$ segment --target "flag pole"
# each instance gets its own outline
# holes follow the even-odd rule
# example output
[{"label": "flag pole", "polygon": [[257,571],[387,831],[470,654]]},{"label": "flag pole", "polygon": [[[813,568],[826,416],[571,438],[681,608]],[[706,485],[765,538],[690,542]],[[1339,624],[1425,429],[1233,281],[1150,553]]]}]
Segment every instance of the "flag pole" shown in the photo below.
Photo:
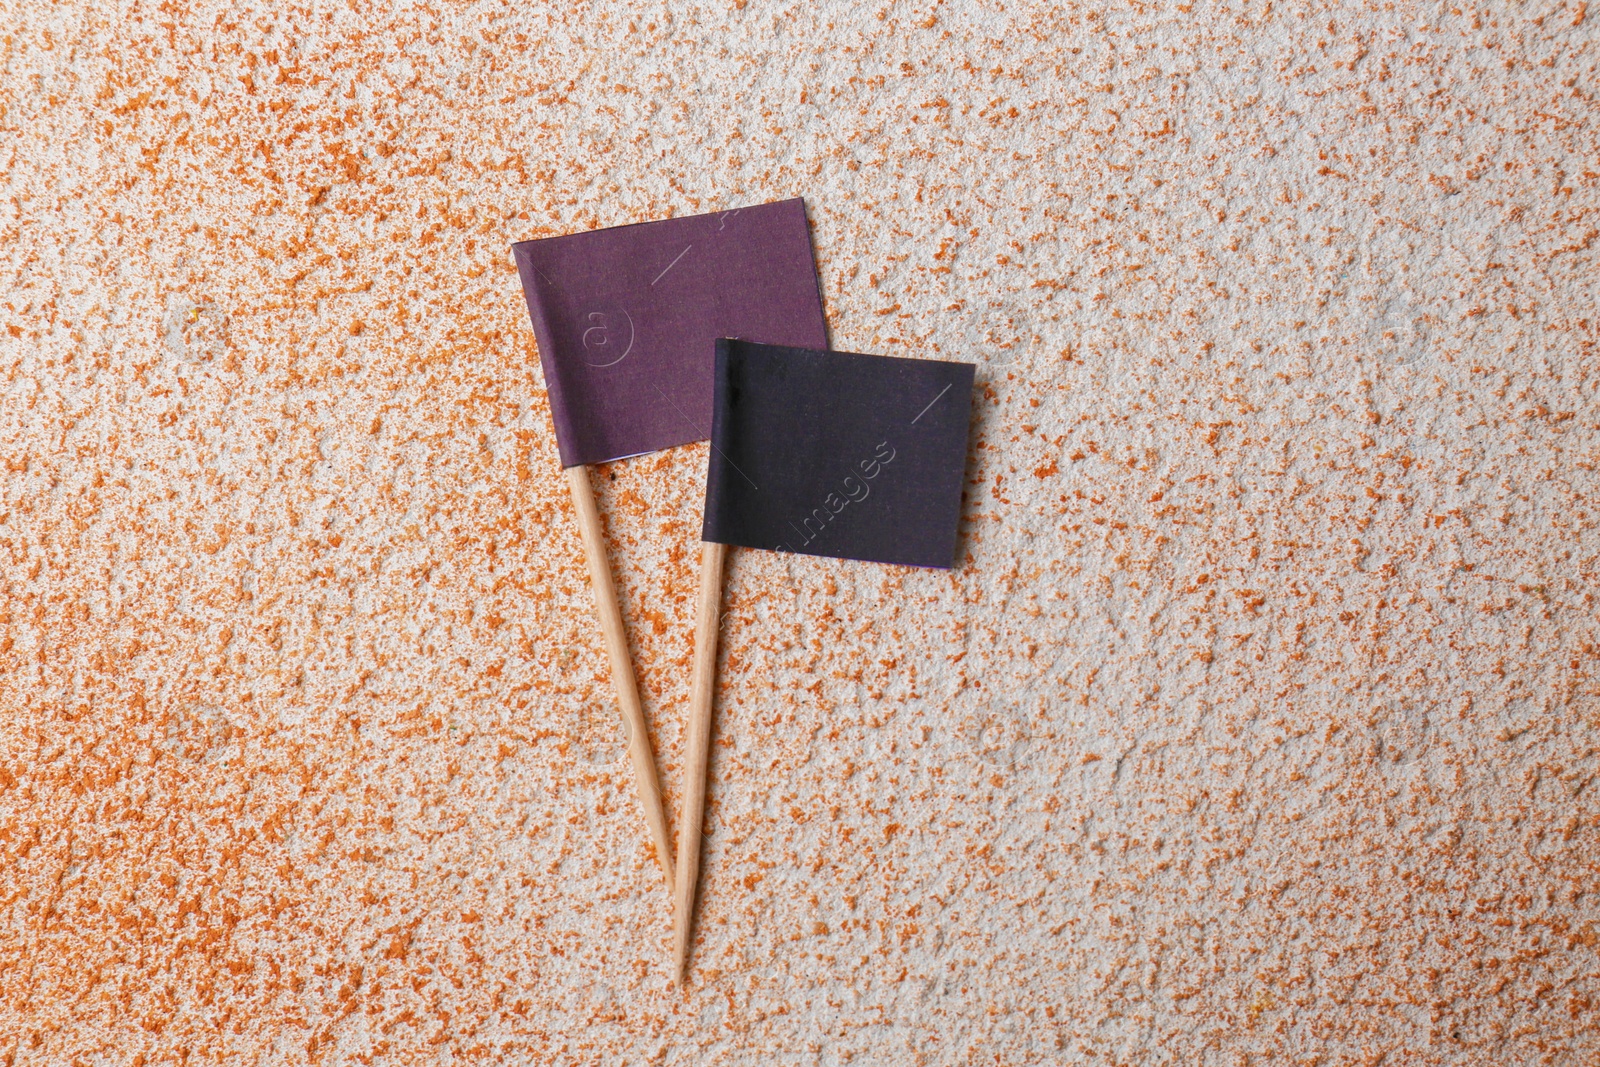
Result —
[{"label": "flag pole", "polygon": [[662,802],[655,761],[641,705],[587,464],[565,468],[588,565],[593,593],[610,664],[612,681],[628,736],[628,746],[636,784],[654,847],[670,892],[674,885],[674,869],[667,821]]},{"label": "flag pole", "polygon": [[727,545],[706,541],[702,546],[684,772],[684,790],[678,836],[679,854],[674,898],[675,980],[680,986],[684,983],[699,869],[707,777],[708,756],[714,698],[721,591]]}]

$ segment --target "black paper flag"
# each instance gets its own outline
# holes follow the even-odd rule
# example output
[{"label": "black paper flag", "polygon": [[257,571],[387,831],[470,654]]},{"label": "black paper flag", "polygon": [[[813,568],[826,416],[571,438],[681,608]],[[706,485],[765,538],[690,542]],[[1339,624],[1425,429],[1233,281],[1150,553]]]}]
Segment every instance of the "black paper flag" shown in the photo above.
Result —
[{"label": "black paper flag", "polygon": [[717,340],[710,458],[703,540],[755,548],[928,567],[952,567],[960,511],[974,365],[816,350],[723,339]]}]

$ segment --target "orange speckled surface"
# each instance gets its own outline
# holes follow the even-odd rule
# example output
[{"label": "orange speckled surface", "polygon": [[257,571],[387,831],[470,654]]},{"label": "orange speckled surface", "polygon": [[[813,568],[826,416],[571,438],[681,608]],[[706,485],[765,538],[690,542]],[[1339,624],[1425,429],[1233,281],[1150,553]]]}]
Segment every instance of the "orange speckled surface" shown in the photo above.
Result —
[{"label": "orange speckled surface", "polygon": [[[679,5],[11,3],[0,29],[0,1064],[1592,1064],[1600,1055],[1600,712],[1596,676],[1600,435],[1596,239],[1600,229],[1600,30],[1585,4],[1243,5]],[[669,908],[635,801],[509,244],[515,239],[804,194],[836,347],[981,362],[959,569],[946,573],[733,552],[698,943],[687,993],[668,987]],[[597,476],[669,801],[677,803],[704,445],[614,465]]]}]

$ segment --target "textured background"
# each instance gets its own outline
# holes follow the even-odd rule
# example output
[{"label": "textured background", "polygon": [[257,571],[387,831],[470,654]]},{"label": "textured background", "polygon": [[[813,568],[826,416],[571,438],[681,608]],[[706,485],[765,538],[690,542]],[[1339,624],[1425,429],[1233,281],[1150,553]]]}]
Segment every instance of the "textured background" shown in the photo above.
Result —
[{"label": "textured background", "polygon": [[[1590,1064],[1600,1052],[1600,707],[1595,676],[1600,454],[1596,240],[1600,227],[1599,10],[1542,0],[1516,5],[1026,7],[598,4],[567,14],[526,5],[98,5],[0,2],[0,581],[0,1064],[242,1063]],[[951,574],[737,552],[731,565],[702,920],[689,992],[667,986],[668,903],[633,796],[527,321],[507,249],[511,240],[802,194],[808,198],[834,344],[847,349],[981,361],[960,566]],[[613,466],[598,477],[669,798],[677,801],[704,445]]]}]

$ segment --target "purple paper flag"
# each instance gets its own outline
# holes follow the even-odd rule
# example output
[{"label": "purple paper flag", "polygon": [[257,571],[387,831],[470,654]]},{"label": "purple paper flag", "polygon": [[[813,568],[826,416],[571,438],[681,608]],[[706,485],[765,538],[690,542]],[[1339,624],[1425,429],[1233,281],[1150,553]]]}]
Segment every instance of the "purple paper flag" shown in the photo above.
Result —
[{"label": "purple paper flag", "polygon": [[618,227],[518,243],[513,248],[544,371],[563,466],[606,462],[710,437],[715,343],[721,337],[817,348],[826,345],[825,323],[803,203],[799,198],[746,208]]}]

